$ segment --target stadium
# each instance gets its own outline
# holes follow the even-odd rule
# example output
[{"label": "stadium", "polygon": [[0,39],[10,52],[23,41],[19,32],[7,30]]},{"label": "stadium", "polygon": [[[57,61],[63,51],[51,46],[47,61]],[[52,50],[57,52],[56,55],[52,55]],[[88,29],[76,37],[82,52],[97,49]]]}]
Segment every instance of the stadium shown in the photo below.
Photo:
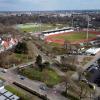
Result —
[{"label": "stadium", "polygon": [[73,44],[78,44],[92,41],[96,39],[96,38],[98,34],[99,36],[100,32],[90,31],[88,33],[88,39],[87,36],[87,31],[75,31],[71,28],[68,28],[66,29],[61,30],[63,29],[60,30],[60,29],[52,31],[42,32],[43,37],[44,35],[44,40],[48,43],[54,43],[58,44],[63,45],[65,41],[68,41]]}]

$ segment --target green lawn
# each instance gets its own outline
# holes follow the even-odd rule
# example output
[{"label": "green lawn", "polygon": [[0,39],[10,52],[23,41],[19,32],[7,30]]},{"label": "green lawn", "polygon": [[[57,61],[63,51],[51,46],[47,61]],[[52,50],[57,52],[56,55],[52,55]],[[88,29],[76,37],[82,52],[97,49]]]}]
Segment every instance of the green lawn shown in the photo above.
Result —
[{"label": "green lawn", "polygon": [[[79,41],[85,39],[86,39],[86,32],[74,32],[70,34],[65,33],[67,34],[62,34],[57,36],[53,36],[52,38],[57,39],[62,39],[70,41]],[[97,36],[94,34],[89,34],[89,38],[95,38]]]},{"label": "green lawn", "polygon": [[61,47],[61,45],[57,43],[52,42],[47,44],[50,46],[55,47]]},{"label": "green lawn", "polygon": [[14,55],[16,58],[17,59],[23,62],[26,62],[31,59],[28,59],[28,55],[24,54],[22,54],[14,53]]},{"label": "green lawn", "polygon": [[48,86],[52,86],[55,85],[61,81],[61,77],[57,75],[57,73],[53,70],[50,68],[48,68],[44,69],[41,73],[38,68],[28,68],[30,67],[26,68],[20,71],[20,75],[21,74],[33,80],[36,80],[41,81],[48,85]]},{"label": "green lawn", "polygon": [[52,30],[57,28],[61,28],[65,27],[65,25],[59,24],[60,25],[56,24],[55,25],[53,24],[40,24],[30,23],[26,24],[28,23],[24,24],[19,24],[15,26],[15,27],[21,31],[22,32],[39,32],[43,31]]},{"label": "green lawn", "polygon": [[17,28],[22,32],[39,32],[48,30],[53,29],[54,29],[58,26],[54,26],[50,24],[37,24],[37,25],[33,23],[34,24],[31,23],[29,24],[25,24],[17,25]]},{"label": "green lawn", "polygon": [[4,87],[6,88],[4,89],[6,89],[11,92],[20,97],[20,100],[31,100],[31,97],[28,96],[23,92],[16,88],[9,85],[8,85]]}]

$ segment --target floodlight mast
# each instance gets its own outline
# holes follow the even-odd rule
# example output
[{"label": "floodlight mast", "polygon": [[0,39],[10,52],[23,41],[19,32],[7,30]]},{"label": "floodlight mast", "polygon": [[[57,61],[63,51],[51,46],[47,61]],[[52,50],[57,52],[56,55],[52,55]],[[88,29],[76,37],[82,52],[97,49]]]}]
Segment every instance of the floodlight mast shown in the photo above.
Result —
[{"label": "floodlight mast", "polygon": [[39,22],[40,26],[40,32],[42,32],[42,22],[40,17],[40,24]]},{"label": "floodlight mast", "polygon": [[74,14],[72,12],[72,29],[74,26],[74,19],[73,18]]},{"label": "floodlight mast", "polygon": [[87,15],[87,35],[86,33],[87,44],[88,44],[89,32],[89,15]]}]

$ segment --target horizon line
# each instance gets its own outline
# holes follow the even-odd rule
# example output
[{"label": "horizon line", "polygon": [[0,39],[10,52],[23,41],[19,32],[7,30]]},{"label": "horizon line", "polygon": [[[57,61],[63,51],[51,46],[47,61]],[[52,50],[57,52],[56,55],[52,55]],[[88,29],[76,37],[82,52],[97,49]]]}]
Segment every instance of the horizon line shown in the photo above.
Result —
[{"label": "horizon line", "polygon": [[33,12],[39,12],[52,11],[83,11],[96,10],[100,10],[100,9],[72,9],[66,10],[60,9],[62,10],[7,10],[9,11],[6,10],[2,11],[4,10],[0,10],[0,12],[17,12],[22,11],[23,12],[25,11],[30,12],[28,11]]}]

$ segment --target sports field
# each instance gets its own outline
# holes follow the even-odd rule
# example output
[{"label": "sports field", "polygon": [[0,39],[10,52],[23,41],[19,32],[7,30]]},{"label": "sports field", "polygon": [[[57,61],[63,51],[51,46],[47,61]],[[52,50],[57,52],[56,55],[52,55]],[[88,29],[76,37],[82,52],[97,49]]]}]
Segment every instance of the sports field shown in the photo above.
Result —
[{"label": "sports field", "polygon": [[18,29],[22,32],[39,32],[43,31],[50,30],[54,29],[58,27],[58,28],[62,26],[58,25],[55,25],[55,26],[51,24],[43,24],[31,23],[28,23],[24,24],[20,24],[15,27]]},{"label": "sports field", "polygon": [[[87,33],[85,32],[71,32],[67,33],[59,34],[48,36],[46,39],[47,41],[56,43],[63,44],[65,40],[66,42],[66,40],[72,43],[84,42],[87,41],[86,36],[87,38]],[[96,38],[96,34],[90,33],[92,32],[89,32],[88,39],[89,40],[95,39]]]},{"label": "sports field", "polygon": [[52,27],[50,25],[42,24],[28,23],[30,24],[21,24],[17,25],[17,29],[18,29],[22,32],[40,32],[50,28]]}]

